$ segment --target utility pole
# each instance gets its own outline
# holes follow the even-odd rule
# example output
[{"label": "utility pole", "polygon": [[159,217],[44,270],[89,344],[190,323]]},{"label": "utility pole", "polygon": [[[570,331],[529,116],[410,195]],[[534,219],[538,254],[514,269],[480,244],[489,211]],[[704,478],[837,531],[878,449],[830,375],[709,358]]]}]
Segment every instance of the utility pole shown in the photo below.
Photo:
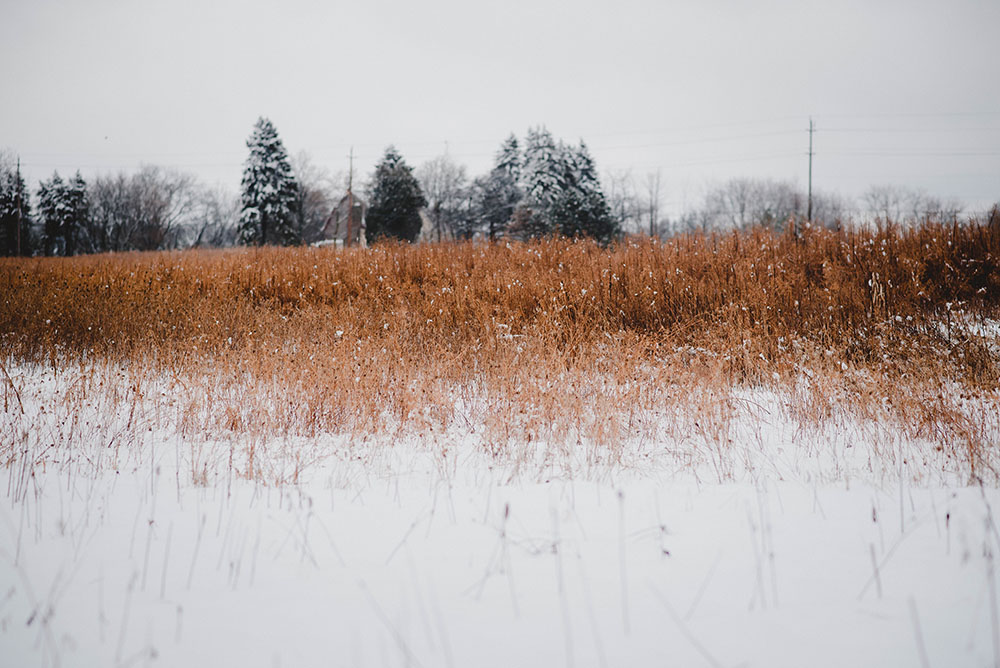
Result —
[{"label": "utility pole", "polygon": [[657,237],[658,216],[660,200],[661,178],[661,170],[658,168],[655,174],[651,173],[647,174],[647,193],[649,197],[649,226],[650,224],[649,233],[650,237]]},{"label": "utility pole", "polygon": [[352,146],[349,153],[349,173],[348,192],[349,196],[352,192],[353,174],[353,146]]},{"label": "utility pole", "polygon": [[348,246],[352,243],[353,239],[352,225],[354,216],[353,192],[352,188],[353,184],[353,145],[349,154],[349,169],[348,192],[347,233],[344,246]]},{"label": "utility pole", "polygon": [[812,222],[812,165],[814,152],[813,151],[813,135],[815,131],[815,127],[812,118],[810,118],[809,125],[809,145],[808,190],[807,221]]},{"label": "utility pole", "polygon": [[22,200],[23,194],[21,188],[20,161],[19,155],[17,159],[16,177],[15,175],[16,183],[17,217],[17,230],[16,234],[17,244],[17,256],[22,256],[21,247],[22,210]]}]

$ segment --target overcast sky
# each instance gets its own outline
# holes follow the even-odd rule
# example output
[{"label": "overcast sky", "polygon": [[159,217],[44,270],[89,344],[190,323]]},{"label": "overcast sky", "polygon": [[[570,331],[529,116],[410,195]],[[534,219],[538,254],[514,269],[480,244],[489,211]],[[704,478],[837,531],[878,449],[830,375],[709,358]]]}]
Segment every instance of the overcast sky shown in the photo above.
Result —
[{"label": "overcast sky", "polygon": [[735,176],[773,177],[807,184],[808,118],[816,119],[814,187],[857,197],[870,184],[892,183],[925,189],[934,196],[959,198],[975,208],[1000,199],[1000,4],[999,0],[689,1],[424,0],[416,1],[0,0],[0,145],[19,154],[32,187],[54,170],[92,175],[149,163],[175,167],[237,190],[252,124],[261,115],[271,118],[291,155],[306,150],[315,163],[333,172],[346,171],[350,146],[363,179],[390,142],[415,166],[446,151],[474,175],[487,170],[503,137],[543,123],[560,139],[587,141],[601,171],[630,169],[638,176],[661,169],[668,212],[696,203],[707,183]]}]

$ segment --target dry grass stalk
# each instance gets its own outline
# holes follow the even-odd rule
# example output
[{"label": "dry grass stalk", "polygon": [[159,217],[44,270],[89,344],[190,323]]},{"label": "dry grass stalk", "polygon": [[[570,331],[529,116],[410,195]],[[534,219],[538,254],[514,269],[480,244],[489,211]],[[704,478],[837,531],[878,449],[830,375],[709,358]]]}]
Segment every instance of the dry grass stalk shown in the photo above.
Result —
[{"label": "dry grass stalk", "polygon": [[267,477],[260,449],[269,437],[385,433],[401,438],[460,423],[479,430],[486,450],[503,462],[520,462],[541,442],[549,458],[568,457],[582,443],[592,464],[620,461],[625,442],[653,438],[666,423],[678,438],[702,438],[718,456],[719,477],[727,476],[732,393],[742,387],[774,387],[790,394],[796,419],[816,425],[844,414],[896,423],[972,475],[995,474],[997,388],[1000,366],[988,339],[973,334],[970,325],[994,323],[1000,315],[1000,222],[849,233],[809,229],[801,240],[762,229],[724,235],[689,235],[662,242],[636,240],[607,249],[583,241],[553,240],[527,244],[443,244],[352,250],[275,248],[93,256],[64,259],[0,259],[0,359],[16,364],[103,366],[105,386],[73,389],[87,397],[100,390],[118,407],[148,405],[150,387],[165,387],[150,422],[169,420],[183,435],[249,434],[241,476]]}]

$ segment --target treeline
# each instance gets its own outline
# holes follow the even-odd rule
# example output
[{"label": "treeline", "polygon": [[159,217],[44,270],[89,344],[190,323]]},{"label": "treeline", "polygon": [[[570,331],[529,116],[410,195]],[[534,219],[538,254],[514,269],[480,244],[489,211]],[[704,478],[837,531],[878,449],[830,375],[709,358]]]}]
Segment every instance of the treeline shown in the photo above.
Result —
[{"label": "treeline", "polygon": [[[404,240],[528,239],[551,236],[588,237],[606,243],[631,233],[662,237],[693,231],[711,232],[764,226],[780,231],[792,222],[809,219],[813,224],[833,228],[862,221],[880,225],[913,221],[952,222],[963,212],[961,202],[941,200],[918,190],[897,186],[873,186],[857,201],[830,192],[813,192],[811,204],[805,191],[790,181],[739,178],[709,187],[699,203],[672,217],[663,213],[666,189],[658,172],[638,178],[628,171],[599,172],[586,144],[559,141],[544,127],[530,129],[521,140],[513,134],[500,145],[490,171],[473,179],[446,153],[414,169],[390,146],[362,190],[368,205],[367,242],[388,238]],[[192,175],[155,166],[144,166],[138,172],[101,175],[87,183],[79,172],[65,178],[57,172],[29,190],[12,154],[0,153],[0,255],[58,255],[244,245],[298,245],[323,240],[326,220],[347,187],[347,180],[314,165],[305,152],[291,160],[271,122],[261,117],[251,133],[239,196],[200,184]]]},{"label": "treeline", "polygon": [[224,191],[201,186],[192,175],[147,165],[133,174],[120,173],[99,176],[88,182],[78,173],[66,179],[57,173],[39,183],[32,198],[19,171],[7,162],[0,164],[0,255],[71,255],[107,252],[178,249],[196,246],[225,246],[234,244],[237,208],[234,199]]},{"label": "treeline", "polygon": [[556,141],[546,128],[536,128],[529,130],[523,141],[512,135],[501,145],[492,168],[488,173],[470,181],[466,177],[465,168],[457,165],[446,155],[433,159],[418,170],[417,176],[428,197],[428,217],[431,224],[427,236],[433,240],[511,237],[522,239],[559,235],[567,237],[590,237],[602,242],[610,241],[622,233],[621,221],[614,216],[600,180],[596,165],[584,141],[574,145]]},{"label": "treeline", "polygon": [[[344,191],[344,181],[315,166],[304,153],[291,160],[271,122],[261,118],[246,143],[249,150],[238,197],[200,185],[192,175],[148,165],[135,172],[99,176],[88,183],[79,172],[67,178],[56,172],[30,192],[12,155],[0,155],[0,253],[7,255],[70,255],[105,252],[159,250],[207,246],[308,244],[322,239],[325,220]],[[367,241],[394,238],[406,241],[513,237],[523,239],[555,235],[611,241],[622,233],[605,197],[596,166],[584,142],[573,145],[555,139],[545,127],[530,130],[522,141],[512,135],[501,146],[491,171],[470,181],[462,168],[445,156],[430,161],[415,172],[395,149],[390,146],[362,192],[368,201]]]},{"label": "treeline", "polygon": [[[387,148],[366,189],[368,204],[366,235],[369,244],[386,238],[412,242],[421,238],[433,240],[512,237],[523,239],[552,236],[587,237],[608,243],[621,233],[603,193],[595,163],[583,141],[574,146],[555,139],[546,128],[530,129],[522,143],[513,134],[502,144],[491,171],[469,183],[464,170],[445,156],[427,163],[416,174],[394,147]],[[241,243],[289,245],[310,241],[296,226],[296,195],[302,189],[272,122],[261,117],[247,143],[250,153],[243,175],[239,232]]]},{"label": "treeline", "polygon": [[903,224],[922,222],[954,222],[962,212],[963,206],[956,200],[942,200],[917,189],[893,185],[872,186],[862,195],[860,203],[836,193],[813,192],[810,216],[808,193],[791,182],[766,179],[737,178],[708,188],[701,205],[690,209],[673,221],[666,221],[670,232],[719,231],[765,226],[781,231],[792,221],[809,219],[811,223],[834,229],[844,225],[859,222],[871,223],[876,229],[890,223]]}]

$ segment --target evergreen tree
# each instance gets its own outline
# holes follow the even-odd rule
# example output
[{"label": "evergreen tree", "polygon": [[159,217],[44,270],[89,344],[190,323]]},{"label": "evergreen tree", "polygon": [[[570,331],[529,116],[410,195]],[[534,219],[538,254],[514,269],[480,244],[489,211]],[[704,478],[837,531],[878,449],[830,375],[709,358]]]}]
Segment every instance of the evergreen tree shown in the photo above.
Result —
[{"label": "evergreen tree", "polygon": [[511,134],[503,143],[496,157],[495,169],[507,175],[515,181],[520,179],[522,167],[522,158],[518,141],[515,135]]},{"label": "evergreen tree", "polygon": [[461,194],[461,199],[453,210],[453,218],[452,227],[456,239],[467,240],[473,239],[480,228],[481,222],[478,216],[476,182],[462,189]]},{"label": "evergreen tree", "polygon": [[37,192],[39,224],[41,235],[40,241],[43,254],[48,255],[59,254],[57,244],[59,223],[56,190],[63,184],[56,171],[48,182],[40,181]]},{"label": "evergreen tree", "polygon": [[478,227],[482,228],[491,241],[503,236],[513,217],[515,209],[521,198],[517,183],[503,170],[494,168],[490,173],[477,179],[473,184],[474,216]]},{"label": "evergreen tree", "polygon": [[522,177],[522,185],[527,205],[537,209],[544,209],[550,205],[565,186],[565,167],[561,147],[557,145],[549,131],[543,127],[529,130],[525,144],[524,163]]},{"label": "evergreen tree", "polygon": [[588,236],[606,243],[621,233],[619,223],[614,220],[600,184],[595,164],[586,146],[582,141],[575,148],[555,140],[547,129],[539,127],[528,130],[522,155],[516,138],[512,136],[505,141],[498,152],[494,167],[489,174],[476,180],[476,207],[482,226],[488,229],[491,240],[504,233],[523,239],[537,238],[557,234],[572,237]]},{"label": "evergreen tree", "polygon": [[614,219],[601,189],[594,163],[585,144],[581,141],[575,149],[563,146],[560,160],[563,170],[562,180],[564,185],[549,207],[549,217],[552,228],[567,237],[588,236],[605,243],[613,239],[620,232],[618,224]]},{"label": "evergreen tree", "polygon": [[6,165],[0,164],[0,254],[7,256],[22,255],[29,255],[32,249],[31,218],[30,204],[24,181],[19,169],[13,170]]},{"label": "evergreen tree", "polygon": [[366,238],[369,244],[383,238],[394,238],[411,242],[415,241],[420,233],[422,222],[419,210],[428,204],[411,169],[403,160],[394,147],[390,146],[375,171],[368,210],[366,216]]},{"label": "evergreen tree", "polygon": [[71,181],[65,182],[56,171],[48,182],[40,182],[38,191],[40,224],[42,229],[42,250],[47,255],[74,255],[80,252],[89,252],[93,250],[88,240],[89,216],[89,200],[86,183],[78,171]]},{"label": "evergreen tree", "polygon": [[62,231],[63,241],[69,255],[80,253],[95,252],[88,234],[89,224],[89,212],[90,206],[87,185],[78,170],[72,179],[66,183],[63,197],[65,202],[66,214]]},{"label": "evergreen tree", "polygon": [[529,129],[526,139],[523,160],[519,163],[518,186],[521,196],[510,222],[509,231],[513,236],[523,239],[536,238],[548,236],[555,232],[550,214],[551,205],[563,188],[563,171],[560,160],[560,149],[549,131],[543,127]]},{"label": "evergreen tree", "polygon": [[41,243],[44,255],[72,255],[75,250],[75,238],[76,234],[74,214],[68,187],[56,171],[49,181],[41,181],[37,192],[39,208],[39,219],[42,235]]},{"label": "evergreen tree", "polygon": [[246,146],[251,150],[243,172],[239,229],[240,240],[244,244],[270,244],[289,245],[300,242],[296,224],[296,212],[299,186],[292,172],[287,153],[271,121],[262,117],[257,122]]},{"label": "evergreen tree", "polygon": [[474,187],[474,197],[477,222],[486,232],[491,241],[503,236],[514,215],[516,207],[523,198],[518,182],[521,174],[521,158],[518,142],[515,136],[511,135],[502,145],[496,157],[495,165],[489,174],[476,180]]}]

